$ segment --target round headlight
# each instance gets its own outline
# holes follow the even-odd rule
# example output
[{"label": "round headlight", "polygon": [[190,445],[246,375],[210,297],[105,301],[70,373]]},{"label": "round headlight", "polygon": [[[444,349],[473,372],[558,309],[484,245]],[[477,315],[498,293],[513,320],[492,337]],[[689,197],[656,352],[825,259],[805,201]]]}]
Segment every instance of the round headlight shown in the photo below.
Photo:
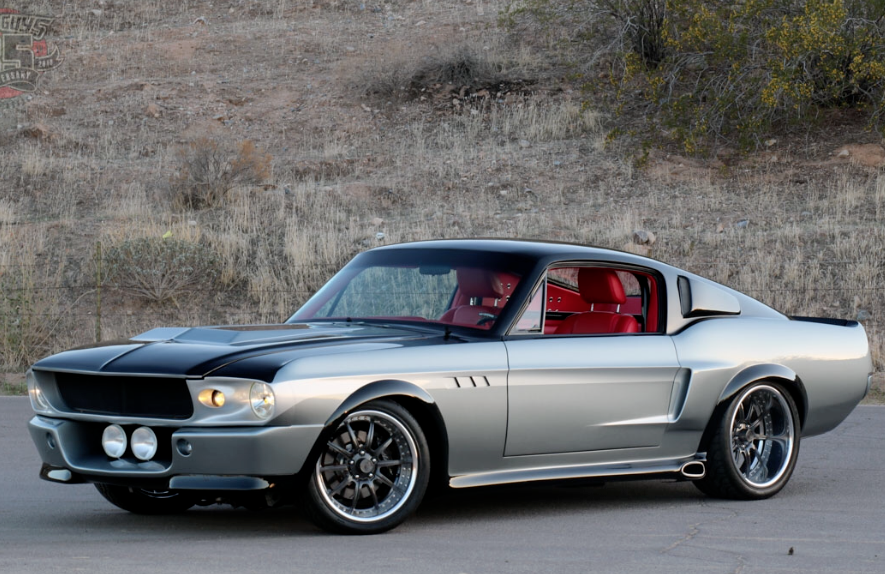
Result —
[{"label": "round headlight", "polygon": [[257,382],[252,385],[250,392],[250,403],[253,411],[260,419],[267,419],[271,417],[274,411],[275,397],[271,386],[265,383]]},{"label": "round headlight", "polygon": [[127,445],[127,438],[124,430],[120,425],[114,424],[105,428],[103,432],[101,441],[104,451],[109,457],[117,459],[121,457],[125,453]]},{"label": "round headlight", "polygon": [[26,376],[26,381],[33,410],[38,411],[46,411],[50,409],[50,406],[33,372],[29,370]]},{"label": "round headlight", "polygon": [[130,443],[132,452],[137,459],[144,461],[151,460],[156,454],[158,446],[158,441],[154,432],[150,428],[142,426],[135,430],[132,434]]}]

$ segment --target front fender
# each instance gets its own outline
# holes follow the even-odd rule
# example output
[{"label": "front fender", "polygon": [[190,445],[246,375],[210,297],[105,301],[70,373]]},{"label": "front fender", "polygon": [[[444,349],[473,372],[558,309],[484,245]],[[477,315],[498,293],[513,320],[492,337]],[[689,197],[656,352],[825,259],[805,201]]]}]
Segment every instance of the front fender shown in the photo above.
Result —
[{"label": "front fender", "polygon": [[361,387],[346,398],[325,422],[325,426],[329,426],[346,416],[350,411],[363,404],[372,400],[388,397],[395,395],[411,397],[428,404],[434,404],[434,400],[428,392],[415,384],[400,380],[391,379],[376,381]]}]

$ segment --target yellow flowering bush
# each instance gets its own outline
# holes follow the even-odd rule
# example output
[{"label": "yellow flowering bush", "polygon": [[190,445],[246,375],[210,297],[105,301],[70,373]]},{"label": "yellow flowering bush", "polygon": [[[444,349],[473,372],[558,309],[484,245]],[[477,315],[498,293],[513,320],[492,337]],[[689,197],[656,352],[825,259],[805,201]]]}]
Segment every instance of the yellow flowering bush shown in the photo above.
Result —
[{"label": "yellow flowering bush", "polygon": [[[879,127],[885,105],[885,0],[514,0],[507,12],[509,17],[533,15],[538,22],[555,22],[574,31],[572,39],[589,46],[588,61],[604,64],[604,72],[615,84],[614,108],[625,117],[644,118],[647,131],[678,143],[689,153],[702,153],[719,140],[751,149],[775,132],[812,128],[824,109],[846,107],[863,110],[872,127]],[[595,96],[602,97],[598,82],[588,82],[587,87]]]},{"label": "yellow flowering bush", "polygon": [[644,100],[659,112],[662,127],[689,152],[703,151],[714,139],[736,141],[745,147],[753,147],[769,133],[812,123],[823,108],[850,107],[868,110],[871,125],[877,125],[885,105],[885,3],[881,0],[746,0],[742,2],[715,0],[668,0],[663,34],[667,53],[663,63],[631,69],[623,78],[644,82]]}]

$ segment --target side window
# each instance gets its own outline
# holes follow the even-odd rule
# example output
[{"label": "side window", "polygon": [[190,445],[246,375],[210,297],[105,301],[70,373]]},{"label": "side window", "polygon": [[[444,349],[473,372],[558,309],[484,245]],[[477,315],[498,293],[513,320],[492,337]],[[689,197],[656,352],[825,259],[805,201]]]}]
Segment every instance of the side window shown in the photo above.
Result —
[{"label": "side window", "polygon": [[[555,266],[548,269],[546,280],[534,295],[528,307],[514,329],[512,334],[581,335],[656,333],[659,327],[659,281],[655,273],[638,270],[587,265],[589,266]],[[538,301],[544,301],[539,308]]]},{"label": "side window", "polygon": [[546,281],[543,281],[536,289],[527,307],[518,321],[515,328],[513,329],[512,334],[541,334],[543,331],[543,317]]}]

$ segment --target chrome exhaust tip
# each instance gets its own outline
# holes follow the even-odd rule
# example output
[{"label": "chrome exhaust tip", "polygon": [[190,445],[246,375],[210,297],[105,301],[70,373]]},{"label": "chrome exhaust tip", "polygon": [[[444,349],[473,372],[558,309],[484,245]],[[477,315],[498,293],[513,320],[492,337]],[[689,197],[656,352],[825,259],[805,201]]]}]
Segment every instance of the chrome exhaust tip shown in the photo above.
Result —
[{"label": "chrome exhaust tip", "polygon": [[683,477],[692,480],[703,479],[706,473],[705,465],[703,461],[691,461],[682,465],[680,472]]}]

